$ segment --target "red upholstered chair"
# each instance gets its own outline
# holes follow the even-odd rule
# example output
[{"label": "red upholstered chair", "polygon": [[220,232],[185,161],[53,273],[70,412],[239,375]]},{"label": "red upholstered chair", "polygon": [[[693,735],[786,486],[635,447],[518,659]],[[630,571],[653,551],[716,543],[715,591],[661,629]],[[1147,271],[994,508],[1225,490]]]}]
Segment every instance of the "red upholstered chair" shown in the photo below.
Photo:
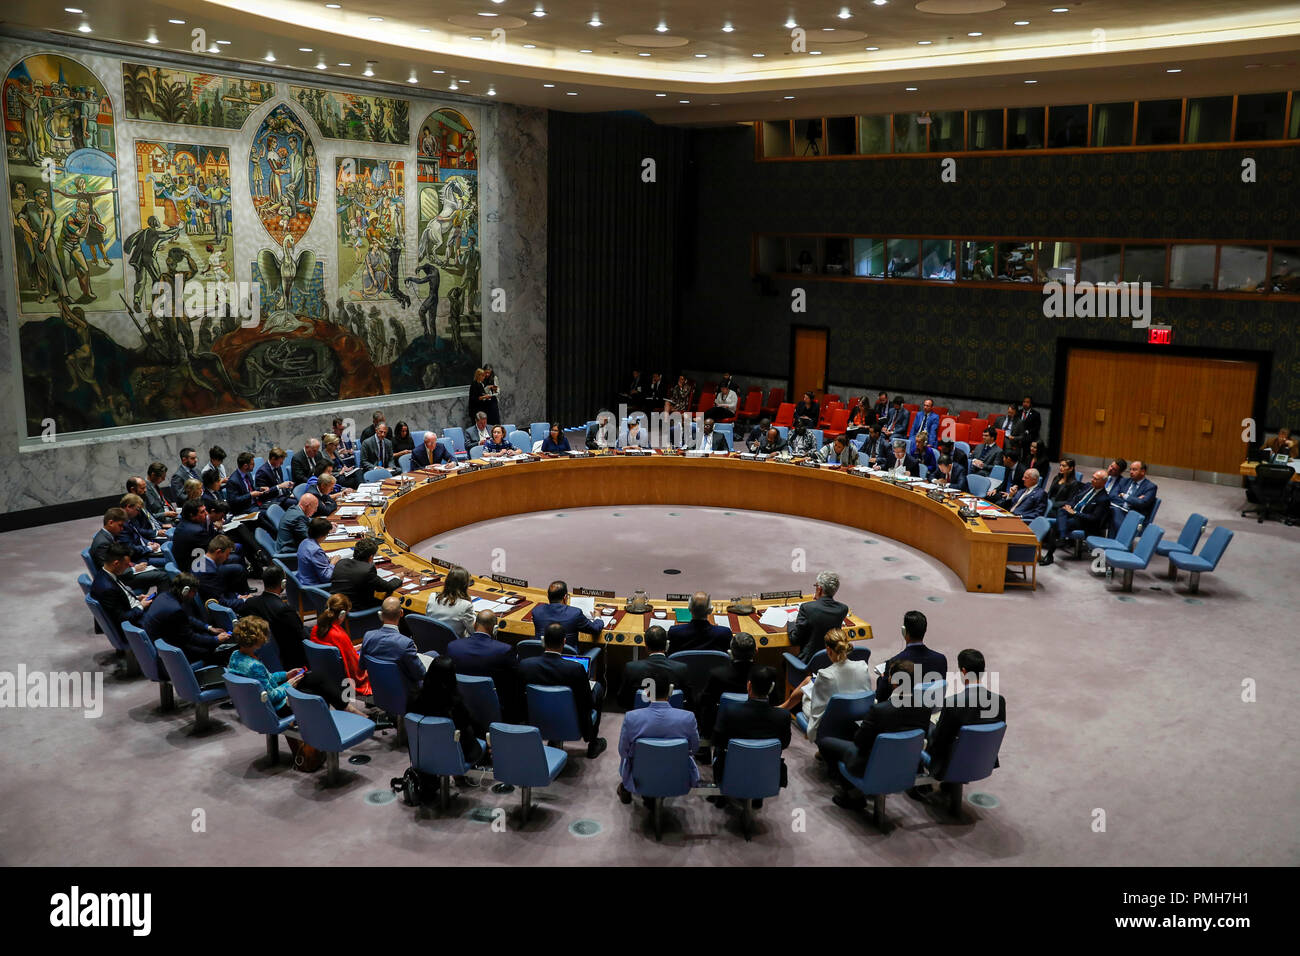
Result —
[{"label": "red upholstered chair", "polygon": [[948,413],[947,407],[933,406],[932,411],[938,414],[941,418]]},{"label": "red upholstered chair", "polygon": [[842,404],[842,402],[839,395],[834,394],[827,394],[822,396],[820,400],[823,405],[829,403]]},{"label": "red upholstered chair", "polygon": [[835,412],[843,408],[838,402],[833,401],[829,401],[821,405],[819,422],[816,427],[824,429],[829,425]]},{"label": "red upholstered chair", "polygon": [[714,402],[716,391],[709,389],[700,393],[699,401],[695,408],[695,411],[702,412],[706,411],[714,406]]},{"label": "red upholstered chair", "polygon": [[996,440],[999,447],[1004,447],[1005,430],[1000,428],[997,431],[997,438]]},{"label": "red upholstered chair", "polygon": [[[969,442],[969,432],[968,425],[963,422],[957,422],[954,426],[952,438],[953,442]],[[942,425],[941,427],[941,436],[942,434]]]},{"label": "red upholstered chair", "polygon": [[959,413],[957,417],[960,422],[968,423],[975,419],[977,414],[975,411],[964,410]]},{"label": "red upholstered chair", "polygon": [[846,432],[848,419],[850,413],[848,409],[844,408],[836,408],[831,417],[827,427],[823,428],[823,432],[824,438],[828,441]]},{"label": "red upholstered chair", "polygon": [[762,402],[762,393],[760,389],[750,389],[743,404],[738,410],[736,419],[737,423],[752,421],[760,417],[760,413]]},{"label": "red upholstered chair", "polygon": [[913,413],[918,412],[920,407],[918,404],[912,404],[904,403],[903,407]]},{"label": "red upholstered chair", "polygon": [[767,401],[760,410],[761,416],[775,416],[785,399],[785,388],[775,387],[770,390]]},{"label": "red upholstered chair", "polygon": [[861,404],[861,396],[855,396],[848,401],[847,409],[850,413]]},{"label": "red upholstered chair", "polygon": [[778,427],[793,427],[794,403],[782,403],[779,407],[775,418],[772,424]]}]

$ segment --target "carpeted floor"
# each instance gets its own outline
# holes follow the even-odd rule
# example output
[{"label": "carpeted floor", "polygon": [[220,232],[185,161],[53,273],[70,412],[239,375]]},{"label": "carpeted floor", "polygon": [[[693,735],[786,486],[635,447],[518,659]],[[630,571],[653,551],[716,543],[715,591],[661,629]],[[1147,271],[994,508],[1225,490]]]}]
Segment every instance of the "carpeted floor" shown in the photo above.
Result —
[{"label": "carpeted floor", "polygon": [[[734,865],[837,864],[1294,865],[1300,862],[1300,764],[1284,720],[1298,680],[1292,607],[1300,529],[1240,518],[1241,490],[1164,478],[1161,524],[1173,536],[1192,510],[1237,531],[1218,574],[1206,576],[1196,599],[1165,581],[1163,558],[1137,577],[1132,598],[1070,559],[1039,571],[1039,590],[971,596],[939,561],[885,539],[823,523],[743,512],[653,508],[593,509],[519,517],[466,528],[419,547],[480,572],[497,569],[535,584],[562,575],[571,584],[660,595],[703,587],[720,596],[810,585],[817,570],[831,566],[843,576],[842,598],[874,625],[873,660],[895,652],[902,613],[918,607],[930,618],[929,644],[954,658],[964,646],[982,649],[1008,702],[1008,731],[995,775],[967,791],[994,797],[997,806],[966,805],[964,821],[899,795],[888,802],[895,831],[883,836],[865,818],[835,806],[810,744],[797,739],[787,753],[791,786],[760,811],[758,835],[746,844],[735,818],[696,795],[670,800],[663,843],[655,843],[645,810],[616,801],[618,713],[606,714],[603,730],[611,749],[593,763],[571,745],[569,766],[550,789],[537,792],[533,818],[520,826],[517,796],[470,789],[444,815],[388,800],[388,782],[407,766],[391,732],[356,749],[372,757],[335,790],[322,789],[320,777],[265,766],[263,739],[241,728],[232,711],[213,710],[222,728],[190,737],[191,709],[162,715],[154,685],[105,677],[103,716],[91,720],[74,710],[13,709],[0,712],[0,862],[7,864],[409,864]],[[0,573],[5,581],[0,671],[111,671],[105,638],[95,635],[74,578],[83,568],[78,554],[99,524],[93,519],[0,535]],[[508,830],[492,827],[490,808],[507,807]],[[570,832],[578,821],[595,821],[591,837]]]}]

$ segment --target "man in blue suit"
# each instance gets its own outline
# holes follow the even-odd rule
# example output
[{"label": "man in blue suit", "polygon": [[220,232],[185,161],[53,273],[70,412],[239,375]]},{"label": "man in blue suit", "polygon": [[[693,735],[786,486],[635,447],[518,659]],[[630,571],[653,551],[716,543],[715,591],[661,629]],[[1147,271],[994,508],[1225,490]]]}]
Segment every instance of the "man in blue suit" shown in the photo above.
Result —
[{"label": "man in blue suit", "polygon": [[[621,781],[615,792],[623,804],[630,804],[632,796],[635,792],[634,761],[636,742],[641,738],[657,738],[662,739],[685,738],[687,744],[685,758],[692,787],[699,783],[700,775],[693,756],[699,748],[699,736],[695,715],[687,710],[674,708],[667,702],[672,689],[667,682],[659,681],[654,683],[655,699],[646,707],[627,713],[624,718],[619,741],[620,769]],[[643,798],[648,805],[651,798]]]},{"label": "man in blue suit", "polygon": [[283,449],[276,447],[269,451],[267,459],[257,471],[253,479],[254,487],[270,489],[262,498],[259,503],[263,508],[273,503],[278,503],[287,508],[291,502],[287,501],[294,486],[292,481],[283,478],[282,468],[286,455]]},{"label": "man in blue suit", "polygon": [[183,505],[180,519],[173,534],[172,545],[173,558],[178,568],[184,571],[192,570],[197,559],[206,552],[209,541],[216,532],[211,526],[206,505],[200,500],[196,499],[187,502]]},{"label": "man in blue suit", "polygon": [[[916,679],[921,683],[928,683],[934,680],[945,679],[947,674],[946,659],[944,655],[925,646],[924,640],[928,624],[924,613],[912,609],[905,614],[901,631],[905,642],[903,650],[888,660],[887,664],[897,661],[912,662],[919,665]],[[888,667],[878,680],[875,699],[886,702],[892,691]]]},{"label": "man in blue suit", "polygon": [[1044,514],[1046,510],[1048,498],[1039,481],[1039,472],[1031,468],[1023,473],[1021,487],[1012,486],[1004,492],[997,492],[991,498],[1017,516],[1027,521]]},{"label": "man in blue suit", "polygon": [[464,637],[451,641],[444,654],[453,661],[457,674],[469,676],[486,676],[492,678],[504,719],[508,722],[524,718],[524,714],[519,712],[519,703],[522,697],[515,667],[515,649],[509,644],[493,638],[498,619],[494,612],[485,610],[476,614],[474,631]]},{"label": "man in blue suit", "polygon": [[209,539],[204,556],[191,566],[199,584],[199,596],[201,601],[213,600],[237,612],[242,608],[244,600],[250,596],[248,590],[247,572],[240,562],[231,559],[234,544],[225,534],[218,534]]},{"label": "man in blue suit", "polygon": [[226,664],[235,645],[227,644],[230,634],[198,617],[199,609],[195,601],[198,591],[198,582],[194,575],[182,571],[172,582],[169,589],[160,592],[142,617],[141,627],[153,641],[163,640],[181,649],[190,663]]},{"label": "man in blue suit", "polygon": [[249,451],[239,453],[235,470],[230,476],[223,491],[232,515],[240,515],[259,510],[262,497],[274,493],[264,488],[260,488],[254,483],[253,472],[254,457]]},{"label": "man in blue suit", "polygon": [[932,441],[937,441],[939,436],[939,415],[933,411],[933,399],[925,399],[921,409],[915,417],[907,436],[909,440],[913,439],[922,431],[926,432]]},{"label": "man in blue suit", "polygon": [[283,516],[277,532],[276,543],[277,553],[297,552],[299,546],[307,537],[310,519],[315,515],[319,502],[314,494],[307,492],[302,495],[297,504],[287,509]]},{"label": "man in blue suit", "polygon": [[[361,647],[361,655],[379,661],[384,661],[396,664],[406,687],[408,698],[414,701],[419,695],[423,685],[426,669],[413,640],[400,632],[399,625],[402,615],[401,599],[390,595],[381,603],[379,616],[382,627],[365,633]],[[431,656],[437,656],[435,652],[430,651]]]},{"label": "man in blue suit", "polygon": [[1104,489],[1109,497],[1113,498],[1123,491],[1129,482],[1125,474],[1129,467],[1127,461],[1121,458],[1111,461],[1107,469]]},{"label": "man in blue suit", "polygon": [[151,596],[137,597],[131,587],[119,578],[131,567],[130,550],[127,546],[118,542],[114,542],[105,549],[104,562],[94,579],[90,593],[99,603],[109,617],[119,625],[126,621],[138,625],[153,599]]},{"label": "man in blue suit", "polygon": [[692,595],[689,604],[691,618],[689,622],[675,625],[668,630],[668,651],[669,655],[685,650],[709,650],[728,651],[732,636],[730,628],[710,623],[709,616],[712,601],[708,593],[699,590]]},{"label": "man in blue suit", "polygon": [[580,663],[563,658],[566,636],[562,625],[554,623],[547,626],[543,639],[544,654],[519,661],[517,667],[519,683],[525,693],[523,708],[527,707],[527,684],[569,687],[574,700],[579,731],[583,740],[588,743],[587,758],[594,759],[607,749],[607,741],[599,735],[601,708],[604,697],[604,688],[599,682],[589,679],[587,671]]},{"label": "man in blue suit", "polygon": [[1116,494],[1111,494],[1111,506],[1112,535],[1116,534],[1124,519],[1130,511],[1135,511],[1145,518],[1149,518],[1155,503],[1158,487],[1155,483],[1146,478],[1146,464],[1139,460],[1134,460],[1129,466],[1129,477]]},{"label": "man in blue suit", "polygon": [[966,471],[961,464],[956,462],[949,455],[944,455],[939,458],[936,466],[929,474],[929,480],[943,483],[945,487],[960,491],[966,491]]},{"label": "man in blue suit", "polygon": [[1090,484],[1081,486],[1073,501],[1058,508],[1055,514],[1055,524],[1044,543],[1044,554],[1039,560],[1039,565],[1046,566],[1054,563],[1054,550],[1063,543],[1070,540],[1070,531],[1081,530],[1089,535],[1101,533],[1105,526],[1109,511],[1110,500],[1105,488],[1108,473],[1098,470],[1093,473]]},{"label": "man in blue suit", "polygon": [[439,441],[436,431],[431,429],[425,434],[422,446],[414,450],[412,457],[412,470],[424,468],[434,465],[454,463],[455,459]]},{"label": "man in blue suit", "polygon": [[884,439],[891,442],[895,439],[907,437],[909,411],[903,407],[904,403],[902,396],[896,396],[892,401],[889,412],[882,422],[881,432]]},{"label": "man in blue suit", "polygon": [[573,645],[578,646],[578,633],[587,633],[597,637],[603,629],[603,622],[591,620],[579,609],[568,604],[568,593],[567,583],[561,580],[554,580],[548,587],[548,604],[534,607],[532,613],[536,639],[543,639],[548,625],[557,623],[563,626],[567,640],[571,640]]}]

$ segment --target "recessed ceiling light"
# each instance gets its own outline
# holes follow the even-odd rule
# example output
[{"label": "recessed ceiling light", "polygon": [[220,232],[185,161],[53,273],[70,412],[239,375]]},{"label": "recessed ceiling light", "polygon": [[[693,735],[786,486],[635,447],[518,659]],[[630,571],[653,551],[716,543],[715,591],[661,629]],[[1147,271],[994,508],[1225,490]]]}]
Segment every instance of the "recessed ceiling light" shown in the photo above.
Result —
[{"label": "recessed ceiling light", "polygon": [[333,3],[325,3],[326,8],[335,9],[340,9],[342,4]]},{"label": "recessed ceiling light", "polygon": [[498,13],[492,12],[478,12],[477,15],[481,17],[496,17],[500,15]]},{"label": "recessed ceiling light", "polygon": [[539,6],[533,11],[532,15],[537,18],[541,18],[546,16],[546,12],[543,8]]},{"label": "recessed ceiling light", "polygon": [[313,52],[312,48],[306,47],[301,47],[297,49],[300,52]]},{"label": "recessed ceiling light", "polygon": [[689,104],[691,101],[688,99],[682,99],[678,101],[681,104]]},{"label": "recessed ceiling light", "polygon": [[449,90],[455,91],[459,89],[459,87],[455,79],[452,79],[449,85]]},{"label": "recessed ceiling light", "polygon": [[534,49],[536,48],[536,44],[523,44],[523,48],[528,49]]},{"label": "recessed ceiling light", "polygon": [[230,45],[232,41],[226,40],[217,40],[216,43],[220,45]]},{"label": "recessed ceiling light", "polygon": [[88,33],[93,32],[88,24],[89,23],[83,23],[78,27],[78,31],[84,33]]},{"label": "recessed ceiling light", "polygon": [[665,93],[656,93],[655,96],[658,97],[663,98],[661,97],[665,97],[668,95]]},{"label": "recessed ceiling light", "polygon": [[588,25],[592,27],[599,27],[603,24],[599,18],[598,14],[594,14],[588,22]]},{"label": "recessed ceiling light", "polygon": [[649,57],[651,54],[648,52],[640,52],[636,55],[644,57]]},{"label": "recessed ceiling light", "polygon": [[84,10],[80,8],[66,7],[65,12],[72,14],[80,14],[84,13]]},{"label": "recessed ceiling light", "polygon": [[416,74],[414,70],[412,70],[408,78],[408,82],[413,84],[418,82]]},{"label": "recessed ceiling light", "polygon": [[885,5],[889,0],[872,0],[873,5],[881,6]]},{"label": "recessed ceiling light", "polygon": [[183,25],[187,22],[183,19],[169,18],[168,22],[175,25]]},{"label": "recessed ceiling light", "polygon": [[835,28],[831,27],[823,27],[825,28],[821,28],[823,33],[824,32],[835,32]]},{"label": "recessed ceiling light", "polygon": [[374,76],[374,66],[376,61],[367,61],[366,66],[363,72],[363,75],[370,77]]},{"label": "recessed ceiling light", "polygon": [[1051,12],[1056,13],[1065,13],[1069,12],[1069,9],[1065,7],[1055,7],[1057,8],[1052,8]]},{"label": "recessed ceiling light", "polygon": [[590,49],[582,49],[578,52],[585,54],[591,54],[593,51]]},{"label": "recessed ceiling light", "polygon": [[848,19],[852,17],[852,14],[847,7],[841,9],[837,16],[840,19]]},{"label": "recessed ceiling light", "polygon": [[543,84],[544,88],[554,88],[555,84],[553,83],[545,83]]},{"label": "recessed ceiling light", "polygon": [[757,52],[759,53],[754,53],[753,52],[752,57],[757,58],[761,58],[765,57],[765,53]]},{"label": "recessed ceiling light", "polygon": [[977,31],[968,32],[968,37],[981,37],[984,33]]},{"label": "recessed ceiling light", "polygon": [[158,44],[159,41],[156,35],[151,34],[146,40],[147,43],[152,44]]},{"label": "recessed ceiling light", "polygon": [[317,69],[322,70],[327,69],[327,65],[323,62],[319,62],[316,67]]},{"label": "recessed ceiling light", "polygon": [[914,87],[908,87],[904,90],[910,92],[914,92],[918,90],[918,88]]},{"label": "recessed ceiling light", "polygon": [[727,33],[733,32],[734,28],[730,22],[725,22],[722,28],[722,32]]},{"label": "recessed ceiling light", "polygon": [[1029,85],[1036,84],[1038,81],[1035,79],[1025,79],[1024,83]]},{"label": "recessed ceiling light", "polygon": [[576,96],[579,94],[575,91],[566,91],[566,95],[572,96]]},{"label": "recessed ceiling light", "polygon": [[469,38],[473,41],[481,41],[485,38],[482,36],[472,36]]},{"label": "recessed ceiling light", "polygon": [[792,16],[787,18],[787,20],[784,24],[785,29],[793,29],[797,27],[797,23]]},{"label": "recessed ceiling light", "polygon": [[869,46],[864,49],[867,51],[872,51],[870,52],[878,51],[880,48],[877,46]]},{"label": "recessed ceiling light", "polygon": [[927,40],[923,40],[921,41],[917,41],[919,45],[931,45],[933,41]]},{"label": "recessed ceiling light", "polygon": [[442,75],[447,71],[441,69],[434,69],[431,71],[433,74]]},{"label": "recessed ceiling light", "polygon": [[372,22],[383,22],[384,18],[377,16],[371,16],[367,18]]},{"label": "recessed ceiling light", "polygon": [[432,31],[428,28],[420,28],[419,27],[418,32],[425,33],[429,33]]},{"label": "recessed ceiling light", "polygon": [[352,66],[351,62],[339,62],[336,66],[343,67],[350,67]]},{"label": "recessed ceiling light", "polygon": [[814,51],[809,51],[809,55],[822,55],[822,51],[818,50]]},{"label": "recessed ceiling light", "polygon": [[708,55],[704,53],[698,53],[694,54],[695,58],[707,58]]},{"label": "recessed ceiling light", "polygon": [[496,96],[496,92],[494,86],[490,85],[486,95],[492,96]]},{"label": "recessed ceiling light", "polygon": [[664,23],[660,22],[656,28],[655,27],[656,32],[665,33],[669,30],[668,26]]},{"label": "recessed ceiling light", "polygon": [[793,100],[795,97],[792,95],[785,95],[783,98],[786,100]]},{"label": "recessed ceiling light", "polygon": [[270,62],[275,62],[276,58],[272,52],[268,52],[264,57],[265,61]]},{"label": "recessed ceiling light", "polygon": [[1172,74],[1182,72],[1181,68],[1170,68],[1165,71]]},{"label": "recessed ceiling light", "polygon": [[1013,25],[1018,26],[1025,26],[1030,24],[1030,20],[1018,20],[1014,21]]}]

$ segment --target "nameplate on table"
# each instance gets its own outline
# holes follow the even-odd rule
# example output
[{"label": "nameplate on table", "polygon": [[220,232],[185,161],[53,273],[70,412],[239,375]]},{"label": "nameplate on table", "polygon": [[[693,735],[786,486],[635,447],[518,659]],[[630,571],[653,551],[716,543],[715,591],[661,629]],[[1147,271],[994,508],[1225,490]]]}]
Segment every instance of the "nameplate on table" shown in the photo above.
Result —
[{"label": "nameplate on table", "polygon": [[500,574],[493,574],[489,576],[494,582],[504,584],[515,587],[527,588],[528,584],[527,580],[507,576]]},{"label": "nameplate on table", "polygon": [[664,599],[668,601],[689,601],[692,596],[690,593],[668,593]]},{"label": "nameplate on table", "polygon": [[577,595],[602,598],[611,598],[615,597],[615,592],[611,590],[607,590],[584,588],[575,588],[573,593]]},{"label": "nameplate on table", "polygon": [[447,479],[451,475],[447,473],[442,473],[433,475],[425,479],[424,484],[427,484]]},{"label": "nameplate on table", "polygon": [[427,560],[431,563],[439,567],[450,570],[453,566],[452,564],[434,557],[429,557]]},{"label": "nameplate on table", "polygon": [[798,463],[798,467],[813,468],[819,468],[821,463],[811,460],[803,460]]},{"label": "nameplate on table", "polygon": [[393,541],[395,546],[401,550],[406,551],[410,550],[408,545],[402,540],[398,538],[394,538]]},{"label": "nameplate on table", "polygon": [[488,468],[495,468],[504,467],[504,462],[495,460],[491,461],[487,461],[482,464],[481,467]]},{"label": "nameplate on table", "polygon": [[802,592],[799,590],[790,590],[786,591],[764,592],[760,593],[760,600],[775,600],[802,597]]}]

